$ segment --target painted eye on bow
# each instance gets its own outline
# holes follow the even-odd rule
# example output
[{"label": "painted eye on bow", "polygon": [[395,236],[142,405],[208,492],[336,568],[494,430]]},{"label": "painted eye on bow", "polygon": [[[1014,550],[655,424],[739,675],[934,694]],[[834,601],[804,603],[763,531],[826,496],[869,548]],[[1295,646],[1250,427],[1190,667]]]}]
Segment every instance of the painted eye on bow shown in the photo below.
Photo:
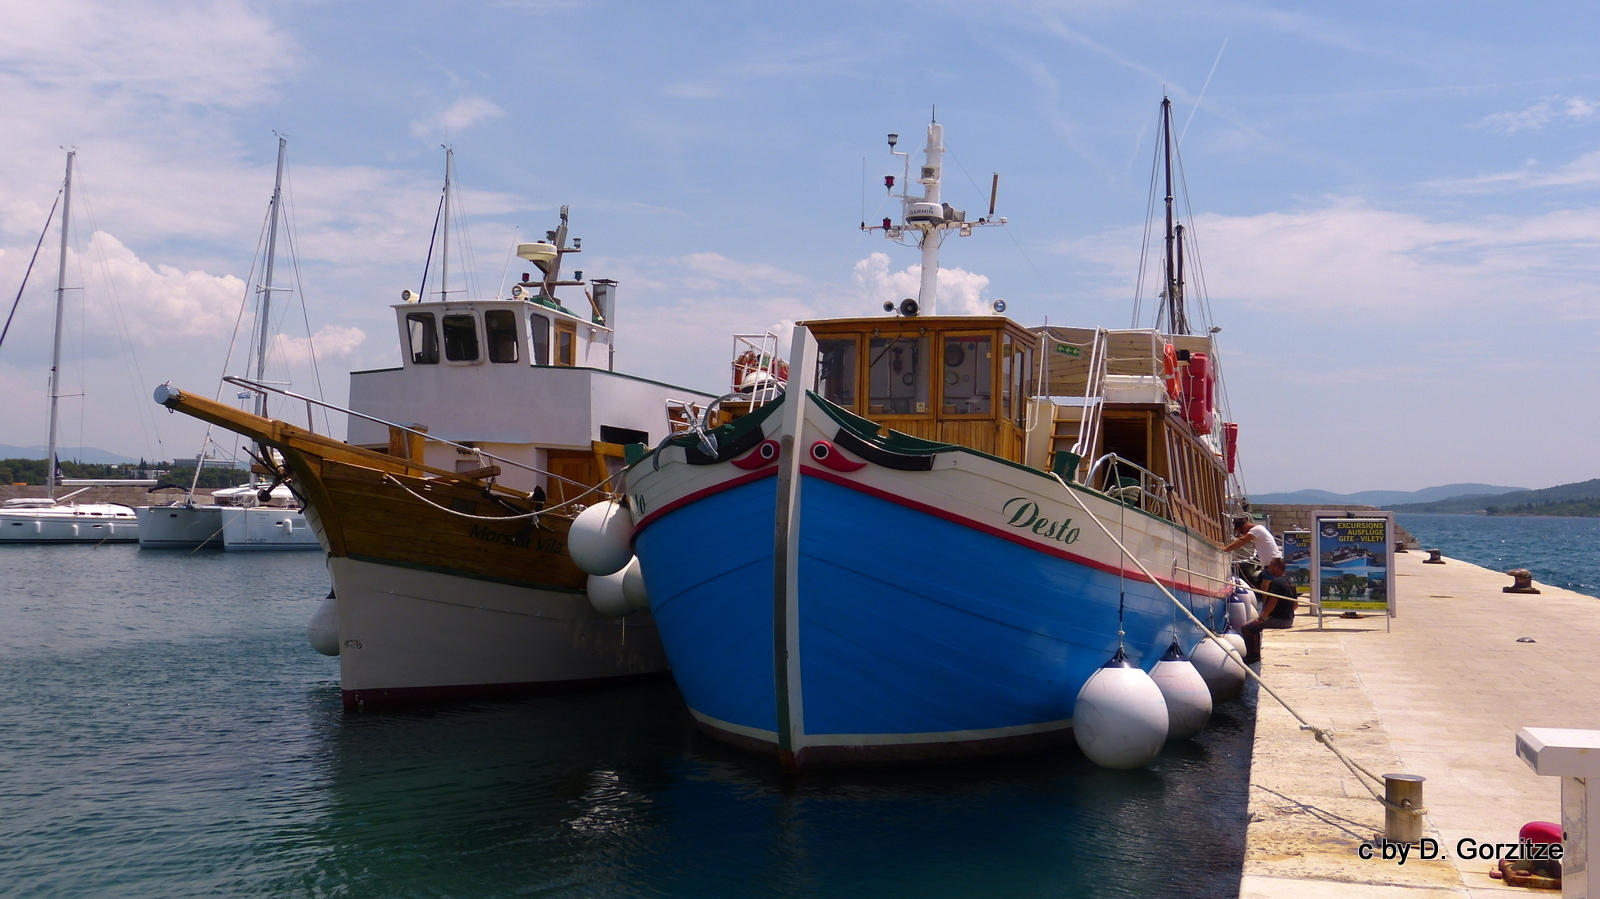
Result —
[{"label": "painted eye on bow", "polygon": [[779,455],[779,445],[777,441],[769,439],[763,441],[751,452],[742,458],[732,461],[733,466],[747,470],[754,470],[776,462]]},{"label": "painted eye on bow", "polygon": [[853,461],[847,458],[833,447],[831,443],[825,440],[817,440],[810,448],[809,453],[812,459],[826,467],[840,472],[853,472],[865,467],[866,463]]}]

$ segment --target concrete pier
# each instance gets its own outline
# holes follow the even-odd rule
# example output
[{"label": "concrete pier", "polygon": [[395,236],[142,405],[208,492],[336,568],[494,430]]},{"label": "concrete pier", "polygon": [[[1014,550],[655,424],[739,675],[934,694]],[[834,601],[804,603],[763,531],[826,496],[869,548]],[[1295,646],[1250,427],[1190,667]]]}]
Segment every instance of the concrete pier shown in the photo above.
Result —
[{"label": "concrete pier", "polygon": [[1303,600],[1293,630],[1265,631],[1262,679],[1315,725],[1334,729],[1337,743],[1356,761],[1376,774],[1403,773],[1424,776],[1425,836],[1438,841],[1438,859],[1362,859],[1360,846],[1382,832],[1385,812],[1350,771],[1268,695],[1261,693],[1252,764],[1246,856],[1241,884],[1241,899],[1497,897],[1557,894],[1509,887],[1487,875],[1497,862],[1458,857],[1459,841],[1514,842],[1526,821],[1560,821],[1558,778],[1538,777],[1515,754],[1515,732],[1525,726],[1600,729],[1600,599],[1540,584],[1541,595],[1503,594],[1511,577],[1446,557],[1446,565],[1424,565],[1424,553],[1396,555],[1398,615],[1389,634],[1380,615],[1351,620],[1328,616],[1321,632]]}]

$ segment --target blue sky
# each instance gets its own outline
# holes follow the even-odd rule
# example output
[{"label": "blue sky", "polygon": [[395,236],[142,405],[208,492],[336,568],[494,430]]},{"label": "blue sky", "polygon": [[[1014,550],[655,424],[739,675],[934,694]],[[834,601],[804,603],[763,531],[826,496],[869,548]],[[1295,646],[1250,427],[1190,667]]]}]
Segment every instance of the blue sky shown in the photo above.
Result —
[{"label": "blue sky", "polygon": [[[275,129],[289,135],[294,223],[306,311],[330,399],[342,401],[349,370],[398,364],[391,302],[420,279],[447,143],[454,146],[478,285],[492,293],[517,236],[540,235],[569,203],[586,273],[620,281],[619,368],[708,390],[722,386],[731,335],[810,316],[870,313],[914,284],[917,254],[855,230],[862,217],[882,218],[887,131],[915,147],[934,106],[947,131],[946,199],[981,211],[992,171],[1001,173],[999,211],[1011,224],[945,245],[946,287],[957,309],[1004,298],[1019,321],[1124,327],[1130,324],[1159,100],[1173,96],[1200,259],[1250,489],[1409,489],[1461,480],[1536,487],[1596,476],[1596,250],[1600,240],[1600,16],[1586,5],[1160,3],[401,3],[61,2],[13,7],[0,40],[0,106],[9,134],[0,172],[0,287],[9,301],[61,178],[62,146],[77,146],[90,206],[78,205],[80,295],[64,385],[87,394],[64,402],[64,439],[146,457],[192,455],[200,431],[181,417],[158,415],[147,397],[160,380],[209,393],[222,368],[271,187]],[[43,443],[53,233],[0,358],[0,443]],[[276,355],[287,377],[306,389],[304,325],[295,305]]]}]

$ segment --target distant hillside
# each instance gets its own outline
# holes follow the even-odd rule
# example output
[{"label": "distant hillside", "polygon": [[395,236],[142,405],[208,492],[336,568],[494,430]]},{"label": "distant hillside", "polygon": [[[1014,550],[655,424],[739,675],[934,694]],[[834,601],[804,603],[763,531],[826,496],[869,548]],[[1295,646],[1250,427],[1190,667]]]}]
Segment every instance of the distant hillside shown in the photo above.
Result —
[{"label": "distant hillside", "polygon": [[1396,503],[1428,503],[1468,496],[1485,496],[1524,491],[1528,488],[1506,487],[1472,483],[1461,483],[1426,488],[1415,491],[1387,491],[1381,490],[1365,491],[1352,494],[1338,494],[1326,491],[1310,489],[1286,493],[1251,494],[1250,501],[1259,504],[1290,504],[1301,505],[1322,503],[1334,505],[1371,505],[1384,507]]},{"label": "distant hillside", "polygon": [[[93,447],[71,447],[57,446],[58,458],[92,464],[136,464],[142,460],[123,456]],[[48,447],[44,445],[30,446],[17,446],[0,444],[0,458],[11,459],[45,459],[48,454]]]},{"label": "distant hillside", "polygon": [[1385,506],[1393,511],[1423,513],[1600,517],[1600,478],[1586,481],[1561,485],[1545,489],[1460,497],[1435,502],[1396,504]]}]

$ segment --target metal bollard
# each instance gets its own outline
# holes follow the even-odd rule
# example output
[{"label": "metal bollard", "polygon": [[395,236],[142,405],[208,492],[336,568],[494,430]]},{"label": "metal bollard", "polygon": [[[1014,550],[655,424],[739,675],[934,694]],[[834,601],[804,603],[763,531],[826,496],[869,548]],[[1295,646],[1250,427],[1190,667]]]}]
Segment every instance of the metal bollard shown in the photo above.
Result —
[{"label": "metal bollard", "polygon": [[1441,557],[1441,550],[1437,549],[1430,549],[1428,558],[1424,560],[1424,564],[1446,564]]},{"label": "metal bollard", "polygon": [[1514,585],[1502,588],[1504,593],[1539,594],[1539,590],[1532,585],[1532,576],[1528,569],[1511,569],[1505,573],[1514,578]]},{"label": "metal bollard", "polygon": [[1423,831],[1422,816],[1413,813],[1409,810],[1423,808],[1423,785],[1425,778],[1419,775],[1401,774],[1384,774],[1386,799],[1392,804],[1401,808],[1385,807],[1385,839],[1391,842],[1415,844],[1421,840]]}]

